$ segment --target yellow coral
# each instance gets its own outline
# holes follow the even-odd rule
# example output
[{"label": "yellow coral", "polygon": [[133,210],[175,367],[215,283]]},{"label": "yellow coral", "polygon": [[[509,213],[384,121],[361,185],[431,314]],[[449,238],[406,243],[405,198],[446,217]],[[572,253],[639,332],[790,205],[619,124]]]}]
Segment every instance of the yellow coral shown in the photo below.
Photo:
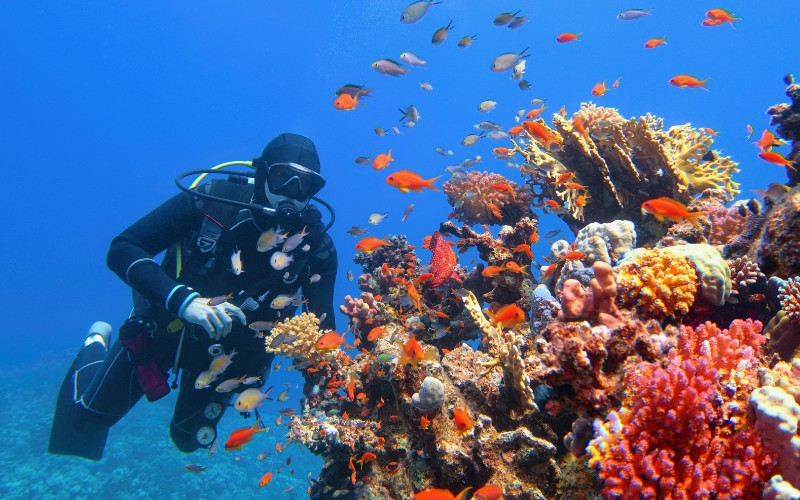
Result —
[{"label": "yellow coral", "polygon": [[669,254],[656,250],[639,249],[632,255],[623,260],[617,268],[617,282],[624,305],[634,306],[642,313],[649,316],[663,317],[669,315],[687,313],[695,298],[698,278],[694,267],[687,258]]},{"label": "yellow coral", "polygon": [[[265,339],[265,347],[267,352],[280,354],[284,356],[291,357],[301,360],[307,359],[312,353],[319,352],[315,347],[317,341],[321,335],[330,331],[330,330],[319,331],[320,320],[312,313],[302,313],[302,314],[288,318],[283,321],[272,328],[270,336]],[[273,348],[271,345],[273,341],[278,335],[282,335],[296,337],[290,342],[281,342]]]},{"label": "yellow coral", "polygon": [[723,189],[727,193],[729,200],[740,193],[739,184],[732,180],[732,175],[739,171],[738,164],[727,157],[719,156],[716,152],[711,152],[712,137],[692,127],[688,124],[670,127],[667,132],[661,134],[665,150],[670,161],[676,168],[678,172],[678,178],[682,188],[688,190],[691,195],[697,194],[707,189]]}]

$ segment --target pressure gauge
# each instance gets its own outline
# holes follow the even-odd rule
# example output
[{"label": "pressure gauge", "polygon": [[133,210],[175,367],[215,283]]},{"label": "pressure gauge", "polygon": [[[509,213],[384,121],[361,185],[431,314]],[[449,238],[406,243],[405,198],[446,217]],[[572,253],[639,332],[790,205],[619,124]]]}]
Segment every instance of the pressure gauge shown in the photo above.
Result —
[{"label": "pressure gauge", "polygon": [[215,420],[221,415],[222,411],[222,405],[217,402],[212,402],[207,404],[203,411],[204,416],[209,420]]},{"label": "pressure gauge", "polygon": [[199,428],[196,434],[196,441],[202,446],[206,447],[211,445],[215,441],[217,433],[215,429],[212,426],[206,425]]}]

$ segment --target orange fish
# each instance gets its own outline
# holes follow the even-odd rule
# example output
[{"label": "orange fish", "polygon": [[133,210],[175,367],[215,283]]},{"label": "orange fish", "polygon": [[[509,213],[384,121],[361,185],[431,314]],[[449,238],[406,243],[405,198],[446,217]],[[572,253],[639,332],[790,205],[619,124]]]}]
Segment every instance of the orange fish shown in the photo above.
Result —
[{"label": "orange fish", "polygon": [[514,151],[508,148],[501,147],[497,147],[497,148],[492,149],[492,153],[496,155],[509,155],[513,154]]},{"label": "orange fish", "polygon": [[511,249],[514,252],[521,252],[528,256],[529,259],[532,259],[533,257],[529,244],[525,243],[522,243]]},{"label": "orange fish", "polygon": [[493,324],[502,328],[508,328],[516,326],[523,322],[525,319],[524,311],[515,304],[511,303],[502,307],[495,313],[489,311],[488,314],[492,323]]},{"label": "orange fish", "polygon": [[252,440],[255,433],[261,432],[265,432],[269,429],[265,428],[259,429],[260,419],[258,419],[252,427],[245,427],[233,431],[226,442],[224,447],[226,451],[236,450],[241,449],[244,445]]},{"label": "orange fish", "polygon": [[354,110],[358,106],[362,104],[358,102],[358,97],[361,92],[359,91],[353,96],[347,93],[343,93],[336,98],[333,104],[335,108],[340,110],[347,111]]},{"label": "orange fish", "polygon": [[410,500],[467,500],[469,491],[473,489],[471,487],[467,487],[456,496],[453,495],[449,490],[445,489],[430,488],[416,493],[412,496]]},{"label": "orange fish", "polygon": [[539,237],[538,231],[534,230],[534,232],[530,235],[529,240],[530,243],[533,244],[537,244],[540,239],[540,235]]},{"label": "orange fish", "polygon": [[704,89],[708,91],[708,89],[705,85],[708,79],[700,80],[690,75],[681,74],[674,77],[669,80],[669,84],[681,88],[695,88],[699,87]]},{"label": "orange fish", "polygon": [[362,455],[361,459],[357,460],[356,463],[362,464],[369,461],[375,460],[378,457],[373,453],[370,452],[366,452]]},{"label": "orange fish", "polygon": [[355,379],[351,379],[351,380],[347,386],[348,398],[349,396],[350,401],[354,401],[355,399],[354,395],[355,389]]},{"label": "orange fish", "polygon": [[505,269],[504,265],[496,266],[490,265],[483,269],[481,275],[485,277],[493,277],[497,275]]},{"label": "orange fish", "polygon": [[793,170],[797,170],[793,165],[793,161],[786,158],[777,152],[769,151],[763,151],[758,154],[758,157],[768,162],[773,164],[780,165],[791,168]]},{"label": "orange fish", "polygon": [[557,267],[557,262],[554,262],[549,265],[545,271],[541,274],[540,281],[543,281],[548,277],[554,273]]},{"label": "orange fish", "polygon": [[608,89],[605,84],[605,80],[604,82],[598,83],[592,88],[591,93],[592,95],[597,96],[603,96]]},{"label": "orange fish", "polygon": [[473,498],[476,500],[499,500],[503,498],[503,489],[500,485],[489,484],[491,485],[486,485],[480,488],[473,493]]},{"label": "orange fish", "polygon": [[500,220],[503,218],[502,213],[500,209],[497,205],[492,202],[488,202],[487,204],[487,208],[489,208],[494,217],[495,217]]},{"label": "orange fish", "polygon": [[746,138],[748,140],[750,140],[752,137],[754,131],[752,125],[748,124],[747,123],[746,128],[748,134]]},{"label": "orange fish", "polygon": [[425,354],[423,348],[417,341],[414,336],[411,336],[405,344],[401,344],[402,355],[399,361],[399,365],[411,364],[415,366],[424,359]]},{"label": "orange fish", "polygon": [[469,432],[474,426],[474,424],[471,419],[468,412],[465,408],[453,408],[453,418],[456,429],[463,433]]},{"label": "orange fish", "polygon": [[587,255],[583,252],[577,251],[570,251],[565,254],[565,255],[561,257],[561,260],[570,261],[575,261],[584,259]]},{"label": "orange fish", "polygon": [[574,41],[580,41],[579,36],[583,33],[573,33],[565,32],[555,38],[560,43],[564,43]]},{"label": "orange fish", "polygon": [[587,195],[579,195],[576,199],[576,203],[575,201],[576,206],[581,207],[585,207],[588,199],[591,197]]},{"label": "orange fish", "polygon": [[564,105],[559,109],[558,114],[559,114],[563,117],[566,117],[567,112],[566,109],[565,105]]},{"label": "orange fish", "polygon": [[[589,135],[588,131],[585,127],[584,121],[580,116],[576,116],[573,120],[572,124],[574,129],[582,136],[588,141]],[[562,175],[575,175],[571,173],[563,174]]]},{"label": "orange fish", "polygon": [[574,182],[569,182],[565,184],[566,187],[573,190],[586,190],[587,186]]},{"label": "orange fish", "polygon": [[561,206],[556,200],[548,199],[545,202],[546,205],[551,208],[561,208]]},{"label": "orange fish", "polygon": [[562,141],[560,136],[540,123],[533,121],[527,121],[523,123],[523,125],[528,133],[536,140],[544,145],[545,149],[550,151],[553,145],[560,145]]},{"label": "orange fish", "polygon": [[356,471],[355,467],[353,463],[353,458],[355,458],[351,456],[349,462],[349,467],[351,471],[352,469],[351,480],[352,484],[355,485],[356,481]]},{"label": "orange fish", "polygon": [[735,21],[743,19],[736,16],[730,12],[724,9],[720,8],[716,8],[710,10],[706,12],[706,16],[711,20],[719,21],[721,23],[729,22],[735,29]]},{"label": "orange fish", "polygon": [[707,127],[700,129],[703,131],[707,134],[711,136],[717,136],[719,135],[717,131],[712,128],[708,127]]},{"label": "orange fish", "polygon": [[362,252],[369,253],[378,249],[384,246],[391,245],[388,241],[388,236],[381,239],[375,238],[377,237],[367,236],[360,240],[355,246],[355,250]]},{"label": "orange fish", "polygon": [[520,274],[524,274],[527,275],[530,273],[528,273],[523,269],[528,266],[520,266],[516,262],[512,261],[509,261],[504,264],[506,270]]},{"label": "orange fish", "polygon": [[760,140],[754,143],[763,151],[770,151],[774,143],[775,137],[770,131],[765,129],[762,135]]},{"label": "orange fish", "polygon": [[387,167],[390,162],[394,161],[394,159],[391,155],[391,149],[386,153],[382,153],[375,157],[372,163],[373,168],[376,170],[381,170]]},{"label": "orange fish", "polygon": [[648,40],[644,45],[645,48],[650,49],[666,43],[666,37],[662,37],[664,38],[653,38]]},{"label": "orange fish", "polygon": [[341,337],[336,331],[332,331],[322,335],[316,342],[315,347],[320,350],[330,350],[337,349],[342,344],[346,344],[343,334]]},{"label": "orange fish", "polygon": [[[259,487],[263,487],[269,484],[273,477],[273,473],[270,471],[263,475],[259,482]],[[349,95],[347,94],[341,94],[344,95]]]},{"label": "orange fish", "polygon": [[620,78],[617,78],[613,83],[612,87],[613,89],[617,89],[619,87],[620,83]]},{"label": "orange fish", "polygon": [[512,137],[516,136],[522,133],[525,129],[522,125],[518,125],[510,128],[507,133]]},{"label": "orange fish", "polygon": [[442,176],[437,176],[426,180],[417,174],[407,170],[401,170],[387,177],[386,182],[390,185],[397,188],[402,192],[407,192],[411,191],[420,192],[426,187],[434,191],[439,191],[433,186],[433,182]]},{"label": "orange fish", "polygon": [[687,218],[694,226],[699,227],[696,218],[706,213],[701,211],[695,212],[689,212],[687,207],[683,204],[666,196],[646,201],[641,206],[643,209],[655,216],[658,220],[663,222],[665,218],[675,222],[679,222]]},{"label": "orange fish", "polygon": [[367,340],[370,341],[374,341],[380,337],[386,332],[385,328],[381,327],[373,327],[367,335]]},{"label": "orange fish", "polygon": [[429,273],[424,273],[420,275],[417,279],[418,283],[424,283],[429,281],[434,277],[433,273],[427,272]]},{"label": "orange fish", "polygon": [[420,417],[420,422],[419,429],[421,429],[425,430],[429,428],[431,421],[424,415]]},{"label": "orange fish", "polygon": [[407,293],[409,297],[413,302],[419,313],[421,313],[421,304],[420,300],[421,296],[419,292],[413,284],[409,283],[407,286]]},{"label": "orange fish", "polygon": [[562,184],[567,181],[571,180],[575,176],[574,172],[569,172],[561,174],[556,178],[554,184],[557,186]]},{"label": "orange fish", "polygon": [[528,112],[525,117],[528,120],[532,120],[538,117],[545,109],[545,105],[543,103],[541,107],[537,109],[533,109]]}]

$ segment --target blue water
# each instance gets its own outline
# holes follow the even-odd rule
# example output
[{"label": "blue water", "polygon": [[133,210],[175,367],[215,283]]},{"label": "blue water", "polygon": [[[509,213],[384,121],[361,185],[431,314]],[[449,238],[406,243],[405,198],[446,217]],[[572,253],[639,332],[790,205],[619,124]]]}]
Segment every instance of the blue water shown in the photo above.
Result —
[{"label": "blue water", "polygon": [[[352,225],[365,226],[369,213],[389,211],[389,219],[369,232],[376,236],[405,233],[417,245],[451,212],[442,193],[401,194],[383,182],[389,172],[407,168],[430,178],[443,173],[443,168],[479,154],[486,159],[478,168],[509,173],[503,162],[491,160],[490,148],[508,144],[485,140],[468,149],[459,143],[484,118],[510,127],[517,109],[531,109],[531,98],[547,99],[546,116],[564,106],[572,114],[583,100],[618,108],[624,117],[655,113],[669,126],[688,122],[719,131],[714,147],[741,163],[742,198],[768,183],[786,180],[781,169],[758,159],[753,144],[767,124],[766,107],[784,100],[783,75],[800,71],[794,51],[800,5],[790,0],[766,2],[730,1],[721,6],[744,18],[736,26],[700,27],[708,6],[689,0],[629,4],[621,2],[444,1],[413,26],[398,22],[406,1],[221,2],[9,1],[0,3],[0,149],[4,166],[4,233],[0,277],[4,347],[0,353],[0,382],[3,388],[0,463],[5,478],[0,487],[0,496],[249,497],[258,493],[257,478],[279,463],[256,462],[257,447],[272,450],[278,437],[264,435],[237,463],[231,454],[182,456],[167,438],[171,401],[140,405],[112,431],[106,457],[96,464],[44,454],[55,389],[90,323],[105,319],[117,328],[130,309],[130,290],[105,267],[105,253],[113,236],[177,191],[172,181],[179,172],[256,157],[269,139],[284,131],[300,132],[316,141],[328,184],[320,196],[333,204],[338,215],[332,233],[339,250],[340,270],[335,300],[358,291],[344,276],[347,270],[359,271],[351,261],[355,240],[344,232]],[[526,78],[533,89],[523,93],[509,76],[488,71],[494,56],[530,47]],[[321,462],[295,447],[296,475],[277,474],[271,492],[295,485],[292,495],[305,496],[306,474]],[[395,58],[409,50],[429,62],[398,79],[376,73],[369,65],[379,58]],[[365,83],[374,90],[357,111],[344,112],[333,109],[334,91],[344,83]],[[415,104],[423,118],[415,128],[378,138],[371,129],[399,125],[397,108]],[[497,13],[520,9],[529,16],[529,22],[514,32],[491,25]],[[356,156],[373,156],[391,149],[396,161],[381,173],[352,162]],[[666,81],[682,72],[709,79],[709,90],[672,88]],[[634,21],[617,21],[616,14],[630,7],[654,8],[653,15]],[[431,46],[432,32],[452,19],[455,28],[442,46]],[[620,77],[620,86],[599,99],[590,95],[592,85]],[[209,470],[197,476],[182,471],[186,462],[208,463]],[[554,37],[564,32],[583,32],[580,42],[557,44]],[[542,232],[565,226],[553,215],[540,217]],[[647,39],[666,36],[668,43],[651,51],[641,47]],[[477,113],[478,103],[491,98],[499,103],[490,114]],[[244,424],[232,414],[224,420],[222,434]],[[300,384],[299,374],[283,374],[272,382]],[[470,48],[456,48],[457,39],[478,34]],[[416,207],[406,223],[399,222],[404,208],[412,201]],[[454,150],[452,158],[437,155],[435,147]],[[745,140],[747,123],[757,131],[751,141]],[[423,80],[434,85],[429,94],[418,87]],[[266,408],[273,421],[278,405]]]}]

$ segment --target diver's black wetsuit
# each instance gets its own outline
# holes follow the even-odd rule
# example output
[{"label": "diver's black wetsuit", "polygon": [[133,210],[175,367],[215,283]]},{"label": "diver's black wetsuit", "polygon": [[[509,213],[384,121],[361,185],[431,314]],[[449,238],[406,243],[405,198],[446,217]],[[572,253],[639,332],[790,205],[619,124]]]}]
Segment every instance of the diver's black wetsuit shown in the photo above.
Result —
[{"label": "diver's black wetsuit", "polygon": [[[275,270],[269,259],[282,245],[266,252],[257,251],[257,240],[263,231],[278,225],[271,217],[259,215],[256,221],[248,210],[228,209],[228,223],[218,220],[220,212],[212,210],[218,203],[198,200],[187,193],[180,193],[133,224],[112,241],[107,258],[108,266],[134,290],[135,313],[151,318],[158,324],[158,333],[150,342],[150,355],[164,372],[173,369],[183,324],[176,320],[179,310],[195,291],[207,298],[231,294],[246,316],[247,322],[280,320],[294,314],[294,306],[278,310],[269,306],[278,294],[293,294],[301,288],[308,310],[323,318],[322,328],[335,328],[332,296],[337,266],[337,255],[332,240],[325,232],[317,209],[309,205],[304,211],[304,219],[295,227],[282,227],[282,232],[293,234],[307,226],[310,233],[290,254],[294,260],[285,269]],[[237,354],[232,365],[217,380],[260,375],[264,378],[273,357],[264,350],[264,341],[234,319],[234,331],[219,341],[212,341],[203,329],[186,324],[178,365],[182,372],[179,395],[171,425],[171,436],[178,448],[188,452],[211,443],[208,434],[201,436],[197,432],[215,433],[217,423],[233,394],[215,392],[213,388],[195,389],[194,382],[200,372],[208,369],[211,359],[207,347],[218,342],[228,354],[235,348]],[[73,423],[78,430],[89,432],[105,430],[119,420],[143,395],[128,353],[116,338],[101,365],[97,363],[80,372],[83,380],[78,378],[69,392],[74,393]],[[178,243],[182,244],[180,276],[176,279],[176,254],[171,250],[165,255],[163,265],[157,264],[152,257]],[[239,250],[243,271],[238,275],[231,271],[231,255]],[[220,233],[215,242],[201,226]],[[245,184],[235,188],[252,192],[252,187]],[[309,277],[319,273],[320,279],[311,284]],[[209,183],[199,188],[208,192]]]}]

